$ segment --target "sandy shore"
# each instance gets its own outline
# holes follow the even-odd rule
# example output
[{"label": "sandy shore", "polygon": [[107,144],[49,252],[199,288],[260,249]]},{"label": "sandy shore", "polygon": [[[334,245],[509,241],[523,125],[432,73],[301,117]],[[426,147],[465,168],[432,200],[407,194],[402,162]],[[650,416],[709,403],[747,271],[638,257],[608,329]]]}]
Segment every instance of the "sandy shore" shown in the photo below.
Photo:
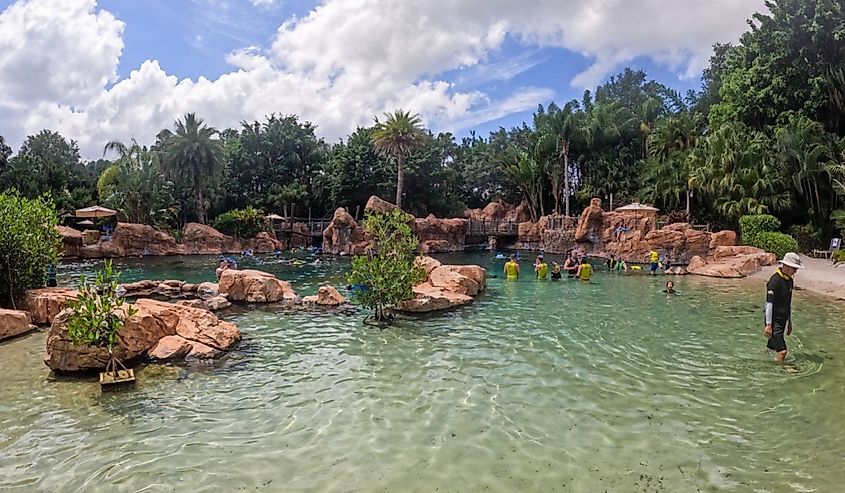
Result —
[{"label": "sandy shore", "polygon": [[[830,260],[810,258],[804,255],[800,255],[804,266],[795,277],[795,287],[820,294],[830,296],[845,301],[845,263],[835,268]],[[749,277],[758,279],[767,280],[777,268],[773,266],[765,268]]]}]

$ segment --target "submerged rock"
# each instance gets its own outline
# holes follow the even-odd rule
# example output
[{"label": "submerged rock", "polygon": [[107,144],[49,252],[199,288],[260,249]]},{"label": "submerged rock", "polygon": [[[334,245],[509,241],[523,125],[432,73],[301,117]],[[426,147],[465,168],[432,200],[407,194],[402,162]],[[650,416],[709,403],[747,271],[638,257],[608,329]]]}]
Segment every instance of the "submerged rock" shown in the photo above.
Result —
[{"label": "submerged rock", "polygon": [[486,287],[486,269],[476,265],[441,265],[439,261],[429,257],[421,257],[416,260],[417,264],[425,268],[428,273],[427,279],[413,288],[414,298],[402,302],[395,308],[399,311],[410,312],[428,312],[448,309],[469,304],[477,294]]},{"label": "submerged rock", "polygon": [[32,322],[30,314],[25,311],[18,310],[0,309],[0,341],[21,335],[36,329]]},{"label": "submerged rock", "polygon": [[307,296],[302,299],[303,303],[310,304],[315,304],[319,306],[338,306],[344,304],[347,300],[339,293],[337,289],[329,285],[324,285],[319,288],[317,295]]}]

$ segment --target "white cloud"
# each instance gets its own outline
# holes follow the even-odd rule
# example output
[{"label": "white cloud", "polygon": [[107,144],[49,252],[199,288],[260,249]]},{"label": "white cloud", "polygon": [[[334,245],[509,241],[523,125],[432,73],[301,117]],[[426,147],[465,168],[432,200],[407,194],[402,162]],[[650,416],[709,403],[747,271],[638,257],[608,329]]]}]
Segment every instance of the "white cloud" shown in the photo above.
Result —
[{"label": "white cloud", "polygon": [[[319,133],[331,140],[344,136],[357,125],[370,123],[373,116],[399,107],[422,114],[425,123],[435,130],[457,131],[516,112],[532,109],[556,96],[548,87],[516,88],[499,100],[465,86],[489,80],[505,80],[536,64],[535,55],[507,57],[501,52],[506,39],[515,40],[533,52],[542,47],[559,47],[582,53],[592,64],[571,82],[576,87],[589,87],[635,57],[649,57],[676,70],[681,76],[693,76],[706,66],[713,42],[734,40],[745,28],[744,20],[762,5],[738,0],[537,0],[523,2],[492,0],[324,0],[305,17],[284,22],[270,47],[246,46],[225,56],[233,71],[216,79],[180,80],[164,71],[155,60],[145,62],[125,79],[115,82],[124,24],[96,6],[95,0],[20,0],[0,14],[0,133],[13,143],[42,128],[53,128],[79,141],[85,156],[96,157],[107,140],[137,138],[140,143],[150,143],[157,132],[187,111],[195,111],[216,127],[236,126],[240,120],[259,119],[270,113],[294,113],[317,124]],[[231,7],[227,0],[197,0]],[[454,82],[442,80],[444,72],[455,73]],[[253,4],[275,4],[272,0],[251,0]]]}]

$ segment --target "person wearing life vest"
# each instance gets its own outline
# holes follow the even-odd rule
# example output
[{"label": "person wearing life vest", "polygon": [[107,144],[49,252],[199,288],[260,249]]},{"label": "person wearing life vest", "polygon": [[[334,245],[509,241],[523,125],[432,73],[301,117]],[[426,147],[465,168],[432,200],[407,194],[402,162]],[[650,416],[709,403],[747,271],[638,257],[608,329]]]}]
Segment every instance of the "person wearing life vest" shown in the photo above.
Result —
[{"label": "person wearing life vest", "polygon": [[504,273],[507,280],[514,280],[518,279],[520,273],[520,269],[519,265],[516,260],[516,255],[511,254],[508,262],[505,263],[504,268]]},{"label": "person wearing life vest", "polygon": [[576,273],[576,277],[580,280],[585,282],[590,280],[592,275],[593,271],[592,265],[587,261],[586,257],[581,259],[581,264],[580,264]]},{"label": "person wearing life vest", "polygon": [[647,258],[650,264],[650,273],[654,276],[657,272],[660,257],[659,254],[656,250],[651,250],[647,256]]},{"label": "person wearing life vest", "polygon": [[537,279],[546,279],[548,272],[548,265],[545,261],[543,255],[539,255],[535,264],[535,271]]}]

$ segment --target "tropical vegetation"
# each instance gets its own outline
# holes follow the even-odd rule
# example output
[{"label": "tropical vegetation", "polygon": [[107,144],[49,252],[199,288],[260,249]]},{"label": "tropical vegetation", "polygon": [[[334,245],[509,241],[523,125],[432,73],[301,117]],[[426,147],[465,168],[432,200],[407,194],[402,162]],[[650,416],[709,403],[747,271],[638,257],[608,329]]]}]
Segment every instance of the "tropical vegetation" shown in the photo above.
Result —
[{"label": "tropical vegetation", "polygon": [[62,240],[56,228],[57,218],[54,205],[51,200],[43,197],[28,199],[15,192],[0,194],[0,272],[0,307],[10,307],[15,308],[27,289],[44,286],[49,266],[57,263]]},{"label": "tropical vegetation", "polygon": [[414,215],[454,216],[498,198],[510,202],[525,202],[535,219],[550,213],[573,215],[597,196],[618,206],[633,201],[651,202],[668,214],[689,211],[690,221],[735,228],[743,215],[771,214],[779,218],[785,231],[800,231],[804,243],[829,239],[845,226],[845,35],[843,3],[824,0],[772,0],[749,21],[750,29],[734,44],[717,44],[699,90],[680,94],[637,70],[626,69],[576,100],[549,103],[538,107],[530,122],[508,129],[502,127],[484,136],[472,132],[461,138],[424,129],[420,116],[400,109],[334,143],[318,138],[314,125],[293,115],[270,115],[262,121],[242,122],[238,128],[216,130],[191,112],[160,132],[149,148],[134,143],[109,143],[106,159],[82,161],[77,144],[48,129],[26,138],[15,155],[0,137],[0,190],[14,188],[24,197],[51,196],[61,214],[98,201],[119,209],[124,218],[177,228],[189,221],[206,222],[227,211],[252,206],[263,211],[296,216],[328,216],[338,207],[345,207],[357,217],[370,195],[390,198]]}]

